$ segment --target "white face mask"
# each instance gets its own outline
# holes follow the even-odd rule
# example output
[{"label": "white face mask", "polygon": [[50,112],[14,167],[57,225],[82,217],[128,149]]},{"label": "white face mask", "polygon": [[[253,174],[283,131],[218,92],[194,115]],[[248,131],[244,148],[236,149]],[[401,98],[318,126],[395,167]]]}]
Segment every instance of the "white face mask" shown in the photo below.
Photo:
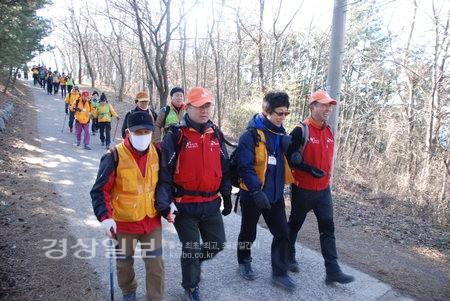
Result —
[{"label": "white face mask", "polygon": [[132,145],[136,150],[140,151],[144,151],[148,148],[151,141],[152,135],[152,133],[150,133],[146,135],[136,135],[130,132],[130,141]]},{"label": "white face mask", "polygon": [[148,101],[145,106],[143,105],[138,105],[140,109],[146,111],[148,108]]}]

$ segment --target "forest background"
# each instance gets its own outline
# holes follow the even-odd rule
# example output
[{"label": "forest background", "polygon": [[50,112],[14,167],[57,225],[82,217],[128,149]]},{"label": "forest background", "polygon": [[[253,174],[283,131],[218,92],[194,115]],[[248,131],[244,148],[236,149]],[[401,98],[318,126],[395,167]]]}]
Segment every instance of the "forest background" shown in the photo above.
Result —
[{"label": "forest background", "polygon": [[[129,101],[138,90],[149,90],[155,108],[165,106],[170,89],[174,86],[190,87],[203,86],[211,90],[215,97],[214,120],[230,138],[237,139],[245,129],[245,121],[260,110],[261,99],[266,92],[274,90],[286,91],[291,97],[291,115],[284,126],[289,130],[308,115],[307,98],[314,90],[326,88],[333,2],[265,0],[231,1],[145,1],[129,0],[87,1],[57,1],[52,8],[50,0],[30,1],[4,1],[0,6],[1,15],[9,18],[0,19],[0,68],[8,79],[5,90],[14,83],[18,71],[40,64],[73,75],[77,84],[89,84],[92,89],[110,89],[119,101]],[[448,228],[449,210],[450,137],[449,132],[450,109],[449,105],[450,81],[449,72],[450,44],[449,21],[450,3],[444,0],[366,1],[347,1],[347,15],[337,147],[333,185],[346,188],[348,194],[364,192],[366,198],[387,212],[402,212],[409,217],[407,227],[413,227],[419,221],[429,223],[430,227]],[[24,17],[31,17],[29,26],[23,26]],[[355,215],[353,223],[360,222]]]}]

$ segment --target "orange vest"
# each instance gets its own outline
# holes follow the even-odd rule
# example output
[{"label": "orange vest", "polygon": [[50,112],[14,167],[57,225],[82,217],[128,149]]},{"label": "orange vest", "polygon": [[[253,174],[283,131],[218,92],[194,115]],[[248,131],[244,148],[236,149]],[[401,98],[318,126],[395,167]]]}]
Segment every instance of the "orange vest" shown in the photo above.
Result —
[{"label": "orange vest", "polygon": [[116,170],[116,177],[114,182],[114,186],[111,191],[111,199],[113,210],[113,217],[115,221],[132,222],[140,221],[147,216],[151,218],[156,217],[157,213],[154,205],[155,201],[155,193],[156,185],[158,181],[159,163],[158,155],[154,146],[150,144],[147,156],[147,160],[144,178],[133,156],[123,143],[119,143],[116,147],[118,155],[118,164]]},{"label": "orange vest", "polygon": [[[266,144],[265,136],[263,131],[257,128],[257,132],[261,139],[261,141],[255,147],[255,164],[254,166],[256,174],[261,183],[261,187],[264,187],[265,179],[265,175],[267,170],[268,158]],[[290,184],[294,182],[294,179],[286,157],[283,154],[284,162],[284,168],[285,184]],[[244,190],[248,191],[248,189],[242,180],[240,179],[241,185],[240,183],[240,188],[244,189]]]}]

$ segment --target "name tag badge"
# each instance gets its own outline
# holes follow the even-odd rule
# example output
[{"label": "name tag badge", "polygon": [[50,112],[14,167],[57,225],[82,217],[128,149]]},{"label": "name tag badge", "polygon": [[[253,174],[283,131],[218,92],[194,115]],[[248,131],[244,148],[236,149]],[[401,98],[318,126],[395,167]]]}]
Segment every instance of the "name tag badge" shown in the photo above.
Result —
[{"label": "name tag badge", "polygon": [[268,159],[268,164],[271,165],[276,165],[276,160],[275,156],[269,156]]}]

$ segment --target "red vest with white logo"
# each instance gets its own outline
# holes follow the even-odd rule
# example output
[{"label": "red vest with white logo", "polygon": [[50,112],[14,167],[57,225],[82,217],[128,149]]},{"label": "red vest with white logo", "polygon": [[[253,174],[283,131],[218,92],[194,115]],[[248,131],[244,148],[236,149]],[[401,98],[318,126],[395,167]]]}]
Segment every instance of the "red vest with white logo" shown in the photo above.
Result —
[{"label": "red vest with white logo", "polygon": [[334,136],[329,126],[322,127],[317,124],[309,117],[304,121],[309,129],[309,138],[303,154],[303,159],[305,163],[316,167],[326,172],[328,174],[321,178],[315,178],[310,173],[298,170],[299,169],[293,169],[293,173],[295,181],[295,184],[301,188],[309,190],[318,191],[326,189],[330,181],[330,174],[332,169],[332,165],[334,146]]},{"label": "red vest with white logo", "polygon": [[221,151],[218,137],[212,139],[214,132],[210,127],[203,135],[191,128],[182,128],[183,135],[187,141],[186,143],[181,139],[182,144],[179,154],[176,168],[174,174],[174,180],[175,186],[180,186],[185,190],[212,194],[210,196],[190,195],[187,193],[181,197],[175,199],[176,202],[188,203],[207,202],[211,201],[217,198],[217,192],[219,189],[222,178],[221,157]]}]

